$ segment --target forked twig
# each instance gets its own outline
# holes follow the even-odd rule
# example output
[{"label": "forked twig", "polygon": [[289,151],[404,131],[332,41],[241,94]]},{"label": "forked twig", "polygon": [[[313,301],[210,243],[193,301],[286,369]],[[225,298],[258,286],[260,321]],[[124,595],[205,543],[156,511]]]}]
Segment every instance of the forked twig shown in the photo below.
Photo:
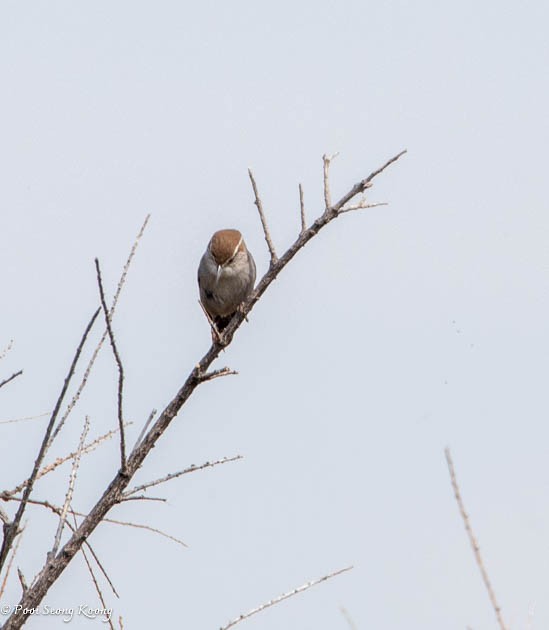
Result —
[{"label": "forked twig", "polygon": [[245,613],[234,619],[220,629],[221,630],[227,630],[244,620],[262,611],[283,601],[327,580],[337,576],[352,569],[354,567],[350,566],[324,576],[318,579],[310,581],[300,586],[289,592],[283,594]]},{"label": "forked twig", "polygon": [[126,459],[125,438],[123,414],[123,399],[124,371],[121,359],[117,347],[111,324],[110,314],[106,304],[99,263],[98,259],[95,257],[95,264],[101,303],[111,346],[118,369],[119,376],[118,381],[117,403],[119,428],[120,434],[120,448],[121,470],[125,472],[126,464]]},{"label": "forked twig", "polygon": [[478,567],[489,596],[490,601],[495,612],[497,620],[501,630],[508,630],[505,624],[502,616],[501,609],[498,603],[481,555],[479,546],[472,530],[471,524],[462,499],[456,476],[451,454],[449,448],[444,450],[452,486],[454,493],[474,555]]},{"label": "forked twig", "polygon": [[270,262],[271,266],[275,264],[278,259],[270,233],[259,194],[256,182],[251,169],[248,169],[249,178],[250,178],[255,198],[255,204],[258,210],[264,233],[264,235],[270,254]]}]

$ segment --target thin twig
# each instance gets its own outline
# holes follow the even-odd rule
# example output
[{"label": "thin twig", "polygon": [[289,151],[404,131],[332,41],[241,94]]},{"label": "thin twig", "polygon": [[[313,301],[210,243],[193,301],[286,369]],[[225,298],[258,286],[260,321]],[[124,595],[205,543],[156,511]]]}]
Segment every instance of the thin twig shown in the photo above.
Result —
[{"label": "thin twig", "polygon": [[305,212],[304,197],[303,188],[301,183],[299,183],[300,210],[301,224],[301,234],[307,229],[306,224]]},{"label": "thin twig", "polygon": [[322,160],[323,158],[323,184],[324,192],[325,208],[325,212],[329,213],[332,209],[332,204],[330,187],[329,178],[329,170],[331,162],[334,159],[339,155],[338,151],[336,154],[330,155],[324,154]]},{"label": "thin twig", "polygon": [[53,546],[50,555],[55,556],[59,547],[60,542],[65,523],[72,498],[82,451],[84,446],[84,442],[89,429],[89,419],[86,415],[83,430],[81,434],[76,455],[74,458],[69,478],[69,482],[63,506],[61,512]]},{"label": "thin twig", "polygon": [[255,204],[258,210],[264,233],[264,235],[270,254],[270,263],[272,267],[278,260],[274,246],[263,209],[256,182],[251,169],[248,169],[249,178],[250,178],[255,198]]},{"label": "thin twig", "polygon": [[125,496],[121,499],[120,503],[121,502],[136,500],[150,501],[163,502],[163,503],[167,502],[167,499],[162,497],[152,497],[144,495],[140,495],[136,496]]},{"label": "thin twig", "polygon": [[135,443],[134,448],[134,449],[137,448],[146,432],[149,426],[157,412],[157,410],[153,409],[149,415],[149,416],[146,422]]},{"label": "thin twig", "polygon": [[28,416],[17,418],[6,420],[2,420],[0,421],[0,425],[3,424],[16,423],[29,420],[32,420],[49,416],[51,412],[46,412],[46,413],[30,416]]},{"label": "thin twig", "polygon": [[186,548],[188,548],[187,544],[181,540],[173,536],[151,526],[147,525],[124,521],[122,521],[115,519],[106,518],[102,520],[105,522],[122,526],[126,526],[139,529],[143,529],[160,535],[168,539],[173,541]]},{"label": "thin twig", "polygon": [[11,375],[10,377],[0,382],[0,388],[1,388],[13,380],[17,377],[23,374],[23,370],[19,370]]},{"label": "thin twig", "polygon": [[[91,564],[88,559],[84,548],[82,548],[82,554],[95,587],[97,593],[102,605],[104,611],[107,607],[103,595],[96,578]],[[73,513],[74,524],[74,528],[77,529],[78,525],[75,515]],[[111,630],[115,630],[109,616],[108,620]]]},{"label": "thin twig", "polygon": [[352,569],[354,567],[350,566],[324,576],[318,579],[310,581],[300,586],[289,592],[283,594],[245,613],[234,619],[220,629],[221,630],[227,630],[244,620],[268,608],[281,602],[329,579],[339,575]]},{"label": "thin twig", "polygon": [[119,375],[118,382],[118,393],[117,397],[118,419],[120,435],[120,448],[121,470],[125,472],[126,464],[125,435],[124,431],[123,409],[123,396],[124,372],[122,362],[116,344],[111,324],[109,312],[106,304],[99,263],[98,259],[95,257],[95,264],[100,297],[110,342],[117,366]]},{"label": "thin twig", "polygon": [[344,606],[340,607],[340,610],[342,614],[346,620],[351,630],[358,630],[357,626],[356,625],[352,619],[349,613]]},{"label": "thin twig", "polygon": [[13,522],[4,533],[4,538],[0,554],[0,570],[1,570],[19,527],[26,505],[31,493],[50,439],[51,434],[61,405],[76,367],[79,358],[89,333],[99,313],[99,309],[97,309],[91,318],[86,328],[76,351],[68,373],[65,379],[63,386],[52,413],[32,471],[27,484],[20,504]]},{"label": "thin twig", "polygon": [[11,554],[9,561],[7,565],[6,570],[2,584],[0,586],[0,600],[4,593],[6,586],[11,570],[14,561],[24,532],[24,527],[20,532],[20,534],[16,541]]},{"label": "thin twig", "polygon": [[[61,430],[70,414],[79,400],[81,394],[86,385],[92,369],[101,348],[108,335],[107,330],[105,330],[98,343],[89,361],[79,385],[56,428],[48,444],[48,449]],[[127,274],[134,257],[136,250],[150,218],[150,213],[146,217],[134,242],[129,255],[123,269],[109,313],[109,318],[112,321],[121,292],[126,280]]]},{"label": "thin twig", "polygon": [[88,541],[86,539],[85,545],[92,555],[97,565],[107,581],[114,595],[118,598],[120,597],[113,583],[101,562],[100,561],[96,553]]},{"label": "thin twig", "polygon": [[229,375],[238,375],[238,372],[227,367],[223,368],[204,373],[203,375],[199,376],[200,383],[206,382],[217,378],[222,377]]},{"label": "thin twig", "polygon": [[11,339],[8,344],[0,353],[0,360],[4,359],[4,358],[11,349],[13,345],[13,339]]},{"label": "thin twig", "polygon": [[[147,530],[156,533],[181,545],[187,548],[189,546],[181,540],[162,531],[147,525],[124,521],[104,517],[101,522]],[[46,500],[29,499],[28,503],[31,505],[41,506],[46,508],[60,516],[63,509]],[[71,508],[70,510],[72,514],[85,518],[87,518],[89,515],[76,511]],[[9,497],[7,501],[21,501],[21,499],[14,497]],[[122,496],[116,503],[120,503],[125,499]]]},{"label": "thin twig", "polygon": [[227,457],[211,462],[206,462],[203,464],[197,466],[193,465],[181,471],[175,473],[171,473],[161,478],[135,487],[127,491],[123,495],[125,498],[152,487],[177,478],[183,475],[219,465],[236,461],[243,459],[243,455],[238,455],[231,457]]},{"label": "thin twig", "polygon": [[18,576],[23,593],[24,594],[28,589],[28,585],[26,581],[25,577],[21,569],[18,566],[17,570]]},{"label": "thin twig", "polygon": [[[90,563],[88,559],[84,548],[81,549],[82,553],[93,583],[98,596],[102,606],[103,610],[107,610],[107,606],[103,595]],[[115,630],[114,626],[109,615],[107,618],[111,630]]]},{"label": "thin twig", "polygon": [[387,202],[369,203],[360,203],[342,208],[339,212],[341,214],[351,211],[362,209],[366,209],[378,207],[383,206],[387,206],[388,204]]},{"label": "thin twig", "polygon": [[10,522],[9,518],[6,512],[0,507],[0,519],[3,523],[4,525],[8,525]]},{"label": "thin twig", "polygon": [[[58,467],[68,461],[75,458],[77,451],[75,451],[63,457],[60,457],[40,470],[37,475],[35,481],[55,470]],[[110,438],[117,433],[119,429],[118,428],[110,431],[100,436],[83,447],[81,454],[82,455],[88,454],[94,450],[103,442]],[[28,480],[25,480],[14,489],[7,491],[0,492],[0,499],[3,499],[8,496],[12,496],[20,492],[26,487]],[[132,422],[127,422],[124,426],[129,426]]]},{"label": "thin twig", "polygon": [[475,558],[478,567],[489,596],[490,601],[495,612],[497,620],[501,630],[508,630],[505,624],[501,613],[501,609],[498,603],[481,555],[479,546],[472,530],[471,524],[462,499],[456,476],[451,454],[449,448],[445,448],[445,454],[453,490],[464,524]]}]

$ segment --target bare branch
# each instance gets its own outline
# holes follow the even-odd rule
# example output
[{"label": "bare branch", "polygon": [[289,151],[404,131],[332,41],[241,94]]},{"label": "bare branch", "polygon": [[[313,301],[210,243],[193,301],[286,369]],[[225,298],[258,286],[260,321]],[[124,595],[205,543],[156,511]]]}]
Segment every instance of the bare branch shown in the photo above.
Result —
[{"label": "bare branch", "polygon": [[330,187],[329,180],[329,170],[331,162],[334,159],[340,154],[336,153],[330,156],[326,154],[323,155],[323,178],[324,190],[325,210],[326,214],[332,210],[332,204]]},{"label": "bare branch", "polygon": [[177,478],[183,475],[219,465],[236,461],[244,458],[240,454],[232,457],[227,457],[211,462],[207,462],[198,466],[193,465],[181,471],[175,473],[171,473],[161,478],[135,487],[125,492],[123,495],[126,498],[136,493]]},{"label": "bare branch", "polygon": [[337,576],[352,569],[354,567],[350,566],[324,576],[318,579],[310,581],[300,586],[289,592],[283,594],[243,614],[231,621],[219,630],[227,630],[244,620],[262,611],[283,601],[327,580]]},{"label": "bare branch", "polygon": [[305,210],[304,201],[304,195],[302,185],[300,182],[299,185],[300,209],[301,225],[301,230],[300,234],[301,234],[307,229],[306,226]]},{"label": "bare branch", "polygon": [[249,178],[250,178],[255,198],[255,204],[258,210],[264,233],[265,238],[270,254],[270,263],[272,267],[278,260],[271,237],[260,197],[258,191],[257,185],[252,172],[249,168],[248,170]]},{"label": "bare branch", "polygon": [[[200,383],[200,375],[206,373],[211,365],[232,341],[236,332],[264,293],[299,251],[327,225],[338,216],[338,212],[353,198],[370,186],[373,179],[404,153],[400,153],[357,184],[338,201],[332,207],[330,212],[324,211],[295,241],[274,264],[271,260],[271,265],[247,300],[239,308],[224,331],[222,343],[214,339],[209,349],[191,371],[182,385],[128,458],[126,470],[117,473],[95,505],[81,523],[77,530],[60,550],[56,557],[47,563],[45,569],[18,603],[22,608],[28,610],[39,605],[51,586],[61,574],[81,547],[83,543],[103,520],[112,507],[120,503],[123,494],[133,476],[142,465],[147,456]],[[16,630],[26,622],[27,615],[12,615],[5,621],[3,630]]]},{"label": "bare branch", "polygon": [[64,503],[61,512],[53,546],[50,555],[55,556],[59,547],[60,542],[70,504],[71,503],[79,465],[85,439],[89,429],[89,418],[86,416],[83,430],[81,434],[77,451],[73,461],[67,490]]},{"label": "bare branch", "polygon": [[472,529],[461,495],[456,476],[451,454],[449,448],[445,448],[445,454],[453,490],[465,527],[475,558],[478,567],[489,596],[490,601],[495,612],[497,620],[501,630],[508,630],[505,624],[501,613],[501,609],[498,603],[481,555],[479,546]]},{"label": "bare branch", "polygon": [[13,380],[17,377],[23,374],[23,370],[19,370],[11,375],[10,377],[0,382],[0,388],[1,388]]},{"label": "bare branch", "polygon": [[61,405],[76,367],[79,358],[89,333],[99,313],[99,309],[97,309],[90,320],[86,328],[78,346],[63,386],[52,413],[38,454],[31,474],[26,485],[22,500],[20,504],[13,522],[5,531],[2,547],[0,551],[0,571],[5,561],[8,552],[17,533],[26,505],[31,493],[50,439],[51,434]]},{"label": "bare branch", "polygon": [[[98,343],[89,361],[81,381],[66,410],[56,428],[48,444],[48,449],[55,439],[64,425],[68,417],[77,403],[83,390],[86,385],[95,361],[104,342],[107,336],[107,330],[105,330]],[[115,310],[131,264],[141,238],[144,232],[150,218],[150,213],[146,217],[134,242],[118,283],[117,290],[114,296],[111,308],[109,312],[109,317],[112,322]]]},{"label": "bare branch", "polygon": [[116,344],[111,324],[109,312],[106,304],[99,263],[98,259],[95,257],[95,264],[100,297],[108,333],[112,349],[118,368],[119,375],[118,382],[118,419],[120,435],[120,446],[121,470],[125,471],[126,463],[125,436],[124,430],[123,411],[122,412],[123,399],[124,372],[122,362]]},{"label": "bare branch", "polygon": [[223,377],[229,375],[238,375],[238,372],[227,367],[222,368],[205,373],[199,377],[200,383],[216,379],[216,378]]}]

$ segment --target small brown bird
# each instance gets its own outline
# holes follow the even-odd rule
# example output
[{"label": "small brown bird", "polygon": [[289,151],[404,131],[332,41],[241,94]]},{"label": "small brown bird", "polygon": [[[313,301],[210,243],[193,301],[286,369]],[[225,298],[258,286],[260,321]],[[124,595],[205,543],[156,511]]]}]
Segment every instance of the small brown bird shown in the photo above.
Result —
[{"label": "small brown bird", "polygon": [[256,268],[254,260],[251,254],[247,249],[241,233],[235,229],[224,229],[214,233],[200,262],[198,270],[198,280],[201,303],[220,333],[227,326],[240,304],[248,298],[254,287],[256,275]]}]

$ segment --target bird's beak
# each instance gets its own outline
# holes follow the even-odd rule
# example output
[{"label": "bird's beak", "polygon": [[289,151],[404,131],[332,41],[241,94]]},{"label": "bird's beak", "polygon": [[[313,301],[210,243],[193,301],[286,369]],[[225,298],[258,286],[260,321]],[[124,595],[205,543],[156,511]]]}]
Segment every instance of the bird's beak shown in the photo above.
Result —
[{"label": "bird's beak", "polygon": [[219,280],[221,273],[222,269],[221,265],[217,265],[216,280],[216,285]]}]

